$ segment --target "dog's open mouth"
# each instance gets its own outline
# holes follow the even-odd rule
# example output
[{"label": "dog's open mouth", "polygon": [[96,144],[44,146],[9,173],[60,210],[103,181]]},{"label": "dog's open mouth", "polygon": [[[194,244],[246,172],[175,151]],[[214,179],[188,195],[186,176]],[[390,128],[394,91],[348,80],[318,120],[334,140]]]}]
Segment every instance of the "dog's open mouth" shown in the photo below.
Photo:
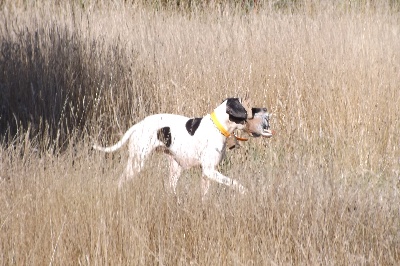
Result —
[{"label": "dog's open mouth", "polygon": [[249,131],[250,136],[255,137],[260,137],[260,136],[264,137],[269,138],[273,136],[273,131],[269,129],[265,129],[267,128],[264,129],[260,132],[255,132]]},{"label": "dog's open mouth", "polygon": [[269,138],[273,136],[273,131],[269,129],[263,129],[262,133],[260,134],[264,137],[265,137]]}]

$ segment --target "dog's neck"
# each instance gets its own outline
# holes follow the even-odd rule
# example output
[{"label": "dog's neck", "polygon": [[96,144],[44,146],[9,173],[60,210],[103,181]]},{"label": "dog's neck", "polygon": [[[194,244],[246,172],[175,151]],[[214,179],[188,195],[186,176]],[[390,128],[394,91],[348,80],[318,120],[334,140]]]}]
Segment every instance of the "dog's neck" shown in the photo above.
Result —
[{"label": "dog's neck", "polygon": [[214,109],[214,110],[210,115],[212,121],[216,127],[221,133],[223,135],[228,138],[230,136],[234,129],[230,129],[228,126],[227,119],[229,119],[229,117],[226,112],[226,104],[223,104]]},{"label": "dog's neck", "polygon": [[216,112],[214,110],[210,115],[212,121],[217,128],[221,133],[223,135],[227,138],[230,137],[231,134],[225,129],[224,125],[222,125],[217,116]]}]

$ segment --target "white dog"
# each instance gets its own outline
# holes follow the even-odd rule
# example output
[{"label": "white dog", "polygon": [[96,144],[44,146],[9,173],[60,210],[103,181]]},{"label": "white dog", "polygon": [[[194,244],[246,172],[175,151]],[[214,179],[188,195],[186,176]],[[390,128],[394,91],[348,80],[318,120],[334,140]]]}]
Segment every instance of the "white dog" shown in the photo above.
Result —
[{"label": "white dog", "polygon": [[231,137],[236,138],[233,134],[234,130],[246,130],[246,120],[255,118],[250,125],[249,133],[256,137],[261,135],[267,137],[272,136],[268,122],[268,114],[260,119],[260,115],[267,109],[253,108],[250,116],[239,98],[228,98],[211,113],[202,118],[189,118],[184,116],[172,114],[157,114],[149,116],[129,129],[118,143],[110,147],[101,147],[94,144],[93,148],[105,152],[113,152],[119,149],[129,140],[129,159],[124,174],[120,177],[119,187],[126,181],[141,171],[148,156],[153,150],[163,151],[169,159],[170,165],[169,186],[175,194],[178,180],[182,170],[198,165],[202,167],[203,176],[201,184],[203,198],[208,191],[211,180],[231,187],[243,194],[246,192],[246,188],[237,181],[218,172],[216,168],[223,158],[225,153],[227,138]]}]

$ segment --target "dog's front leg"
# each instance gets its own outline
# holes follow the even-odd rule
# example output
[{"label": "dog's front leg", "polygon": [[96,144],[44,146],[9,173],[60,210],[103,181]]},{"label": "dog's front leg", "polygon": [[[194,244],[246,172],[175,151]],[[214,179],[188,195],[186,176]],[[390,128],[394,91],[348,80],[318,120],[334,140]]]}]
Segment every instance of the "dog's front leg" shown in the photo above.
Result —
[{"label": "dog's front leg", "polygon": [[208,177],[204,176],[203,176],[201,180],[201,187],[202,197],[202,201],[204,201],[206,197],[205,197],[208,192],[210,184],[210,179]]},{"label": "dog's front leg", "polygon": [[[242,194],[246,194],[247,190],[247,189],[236,180],[230,178],[220,173],[216,170],[212,168],[208,167],[203,167],[203,174],[209,178],[209,179],[233,188],[234,189],[238,191]],[[205,194],[203,190],[203,197],[207,192],[206,190]]]}]

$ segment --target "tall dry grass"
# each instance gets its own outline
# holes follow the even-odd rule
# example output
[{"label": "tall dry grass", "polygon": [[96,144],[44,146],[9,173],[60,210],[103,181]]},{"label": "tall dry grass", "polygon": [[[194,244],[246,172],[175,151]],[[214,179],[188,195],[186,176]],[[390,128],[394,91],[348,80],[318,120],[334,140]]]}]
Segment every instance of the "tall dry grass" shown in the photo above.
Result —
[{"label": "tall dry grass", "polygon": [[[371,1],[340,1],[336,3],[291,1],[263,2],[251,10],[237,2],[235,6],[221,0],[217,5],[194,0],[195,5],[175,7],[173,2],[137,2],[133,3],[90,1],[51,2],[3,1],[0,14],[0,127],[2,144],[0,148],[0,263],[5,265],[84,264],[255,265],[321,264],[328,265],[396,265],[400,259],[399,206],[400,146],[400,16],[395,7]],[[255,105],[268,107],[274,114],[272,126],[278,133],[271,140],[253,139],[241,149],[229,153],[220,168],[221,172],[238,179],[250,189],[249,195],[243,196],[214,183],[208,201],[200,202],[200,168],[184,172],[178,186],[179,203],[164,191],[163,180],[168,170],[162,156],[154,155],[141,175],[118,192],[116,182],[126,163],[127,151],[106,155],[92,151],[90,147],[95,142],[109,144],[116,141],[129,126],[151,113],[170,112],[199,117],[208,113],[227,96],[241,96],[248,92]]]}]

